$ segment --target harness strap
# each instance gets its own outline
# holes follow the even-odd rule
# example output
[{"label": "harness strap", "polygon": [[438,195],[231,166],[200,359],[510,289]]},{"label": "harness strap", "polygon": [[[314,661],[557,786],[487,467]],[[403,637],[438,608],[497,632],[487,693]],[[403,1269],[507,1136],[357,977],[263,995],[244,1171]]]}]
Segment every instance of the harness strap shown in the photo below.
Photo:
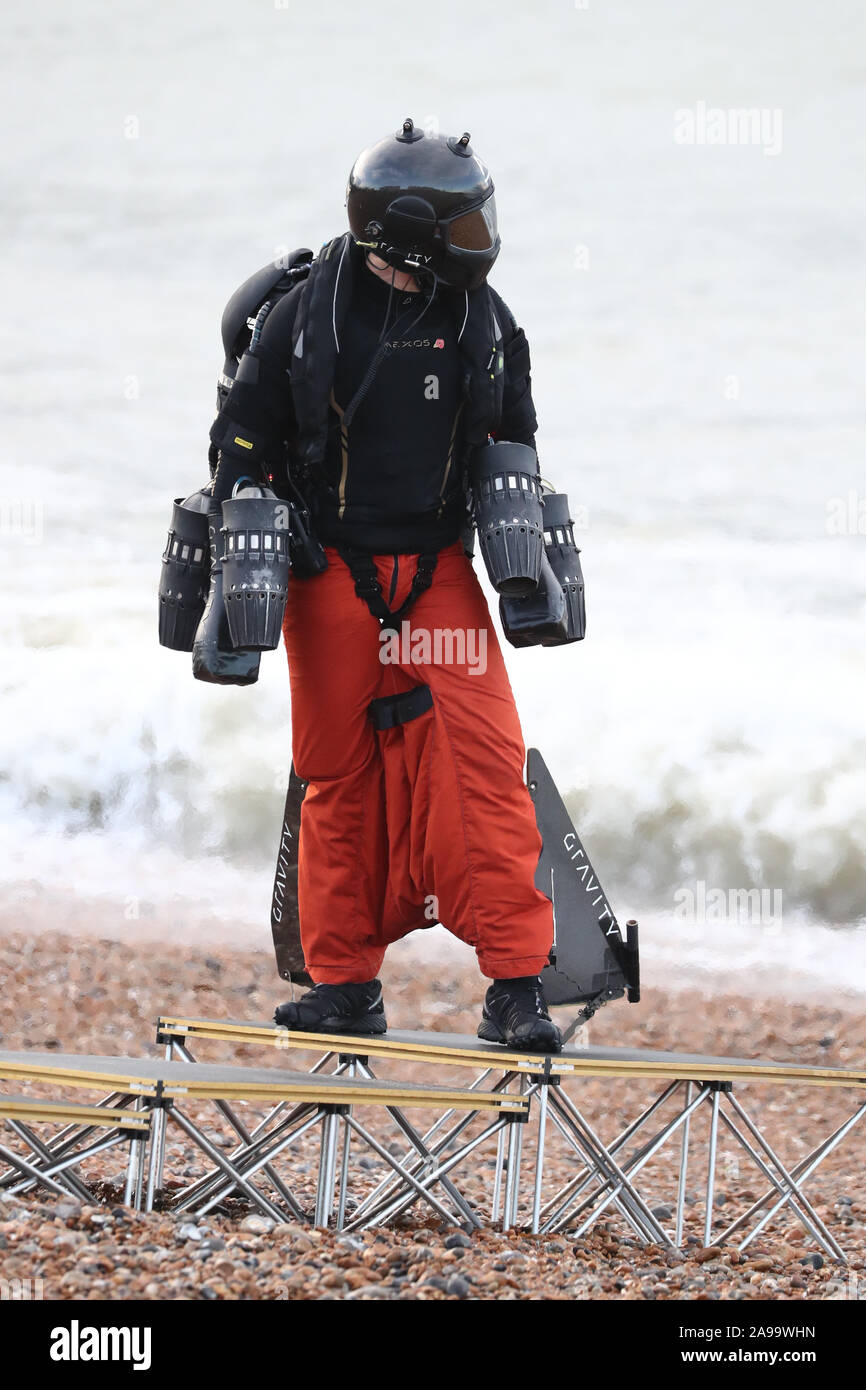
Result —
[{"label": "harness strap", "polygon": [[368,707],[368,712],[375,728],[380,732],[408,723],[424,714],[433,707],[433,697],[429,686],[425,684],[399,694],[377,698],[371,701]]},{"label": "harness strap", "polygon": [[438,560],[438,552],[433,552],[419,555],[415,572],[408,595],[402,604],[395,611],[390,609],[384,599],[381,585],[378,579],[374,560],[371,554],[341,547],[338,552],[352,575],[357,596],[365,603],[369,611],[381,624],[396,628],[420,596],[430,587]]}]

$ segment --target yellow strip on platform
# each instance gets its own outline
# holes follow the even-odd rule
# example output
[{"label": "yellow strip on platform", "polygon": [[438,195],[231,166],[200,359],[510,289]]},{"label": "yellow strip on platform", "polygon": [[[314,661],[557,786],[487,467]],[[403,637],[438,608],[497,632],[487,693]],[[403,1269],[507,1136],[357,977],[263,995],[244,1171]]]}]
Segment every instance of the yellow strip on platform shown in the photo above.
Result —
[{"label": "yellow strip on platform", "polygon": [[[354,1055],[384,1057],[390,1060],[448,1065],[497,1068],[506,1071],[540,1073],[549,1059],[551,1075],[571,1075],[580,1070],[572,1058],[558,1054],[518,1053],[496,1045],[479,1043],[477,1049],[462,1049],[430,1043],[406,1042],[388,1035],[364,1036],[306,1033],[291,1033],[288,1029],[274,1025],[251,1025],[208,1020],[193,1020],[163,1016],[158,1021],[158,1036],[172,1034],[220,1041],[266,1045],[279,1051],[324,1051]],[[438,1035],[430,1033],[431,1040]]]},{"label": "yellow strip on platform", "polygon": [[800,1064],[615,1048],[565,1049],[560,1055],[517,1052],[468,1037],[435,1034],[386,1034],[373,1037],[295,1032],[270,1024],[248,1024],[222,1020],[199,1020],[163,1015],[157,1023],[160,1040],[172,1036],[261,1045],[286,1051],[310,1050],[381,1057],[396,1061],[483,1068],[539,1075],[548,1064],[550,1076],[618,1077],[636,1079],[711,1081],[759,1081],[774,1084],[798,1083],[826,1087],[866,1086],[866,1067],[851,1069],[804,1066]]},{"label": "yellow strip on platform", "polygon": [[[109,1081],[115,1091],[146,1098],[155,1097],[157,1092],[157,1080],[132,1077],[120,1070],[109,1074],[103,1070],[89,1071],[86,1067],[70,1068],[48,1065],[11,1062],[0,1056],[0,1078],[39,1084],[54,1084],[58,1083],[90,1089],[103,1088]],[[125,1059],[119,1057],[118,1062],[122,1063]]]},{"label": "yellow strip on platform", "polygon": [[109,1085],[113,1091],[154,1099],[159,1091],[166,1100],[183,1098],[265,1100],[271,1103],[290,1102],[314,1105],[387,1105],[403,1107],[441,1107],[458,1110],[526,1113],[529,1100],[519,1095],[479,1093],[436,1086],[281,1071],[277,1068],[257,1069],[135,1058],[40,1054],[0,1053],[0,1077],[50,1085],[59,1084],[93,1089]]},{"label": "yellow strip on platform", "polygon": [[360,1081],[335,1093],[315,1084],[318,1078],[311,1078],[311,1084],[297,1083],[275,1083],[272,1087],[263,1086],[253,1087],[245,1083],[199,1083],[194,1080],[185,1085],[174,1082],[164,1085],[163,1094],[167,1099],[230,1099],[265,1100],[271,1103],[286,1102],[315,1105],[389,1106],[403,1108],[444,1108],[463,1111],[492,1111],[506,1113],[527,1113],[529,1100],[518,1095],[427,1087],[406,1087],[396,1084],[388,1090],[372,1083],[366,1086]]},{"label": "yellow strip on platform", "polygon": [[24,1121],[52,1121],[127,1130],[148,1131],[150,1123],[149,1114],[143,1111],[124,1110],[60,1101],[44,1100],[28,1097],[9,1097],[0,1095],[0,1117]]}]

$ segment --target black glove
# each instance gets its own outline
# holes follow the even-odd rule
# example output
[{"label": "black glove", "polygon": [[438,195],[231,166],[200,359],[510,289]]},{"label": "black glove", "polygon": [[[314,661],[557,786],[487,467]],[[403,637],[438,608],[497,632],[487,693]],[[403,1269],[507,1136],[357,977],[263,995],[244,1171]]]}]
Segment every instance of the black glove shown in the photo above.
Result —
[{"label": "black glove", "polygon": [[197,631],[193,648],[193,673],[195,678],[206,682],[227,685],[250,685],[257,681],[261,654],[256,651],[237,651],[232,647],[223,597],[223,579],[220,561],[222,516],[220,503],[215,500],[208,512],[208,536],[211,560],[210,584],[207,602]]},{"label": "black glove", "polygon": [[539,583],[535,593],[523,598],[500,598],[499,604],[501,620],[506,637],[510,644],[516,647],[563,644],[569,640],[565,595],[545,553],[543,553]]}]

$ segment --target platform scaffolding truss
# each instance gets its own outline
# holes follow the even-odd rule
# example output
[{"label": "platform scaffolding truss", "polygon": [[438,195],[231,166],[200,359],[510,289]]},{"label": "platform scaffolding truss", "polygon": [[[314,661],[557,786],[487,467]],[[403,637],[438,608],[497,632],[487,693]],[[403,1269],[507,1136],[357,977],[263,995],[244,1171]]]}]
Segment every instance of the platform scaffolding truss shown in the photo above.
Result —
[{"label": "platform scaffolding truss", "polygon": [[[866,1113],[866,1101],[860,1104],[852,1115],[806,1156],[788,1169],[734,1092],[733,1082],[672,1081],[640,1115],[610,1145],[611,1156],[619,1157],[623,1173],[631,1180],[666,1144],[679,1138],[678,1172],[674,1243],[682,1244],[686,1188],[693,1118],[703,1107],[708,1110],[709,1136],[704,1207],[703,1245],[724,1244],[742,1232],[738,1249],[743,1252],[785,1206],[829,1257],[844,1264],[845,1254],[803,1191],[803,1185]],[[720,1125],[728,1132],[771,1185],[765,1193],[721,1232],[713,1230],[717,1151]],[[619,1193],[616,1176],[595,1174],[598,1180],[591,1192],[591,1177],[578,1175],[548,1199],[542,1211],[541,1232],[569,1231],[581,1235]],[[673,1099],[675,1111],[660,1128],[649,1130],[650,1123],[665,1104]],[[627,1157],[619,1155],[640,1136],[639,1147]]]},{"label": "platform scaffolding truss", "polygon": [[[259,1211],[277,1221],[311,1219],[285,1180],[275,1170],[272,1162],[312,1129],[320,1129],[318,1182],[314,1222],[327,1226],[336,1199],[343,1219],[347,1200],[349,1132],[357,1148],[375,1152],[411,1188],[415,1200],[421,1200],[449,1223],[478,1225],[477,1218],[450,1176],[453,1169],[509,1126],[525,1123],[529,1106],[524,1096],[392,1081],[365,1076],[352,1059],[338,1066],[334,1073],[308,1072],[189,1064],[189,1060],[119,1058],[103,1056],[0,1052],[0,1080],[64,1088],[111,1089],[97,1106],[65,1106],[48,1112],[84,1129],[97,1123],[130,1132],[132,1145],[124,1199],[138,1210],[151,1210],[162,1180],[167,1125],[177,1126],[213,1166],[204,1181],[185,1189],[176,1205],[201,1215],[237,1191]],[[429,1152],[403,1112],[417,1108],[482,1118],[482,1129],[440,1159]],[[354,1112],[368,1106],[399,1112],[415,1152],[423,1161],[423,1174],[408,1173],[399,1159],[385,1149]],[[61,1174],[74,1164],[65,1150],[69,1137],[43,1144],[27,1126],[25,1136],[31,1150],[25,1158],[7,1159],[28,1180],[63,1186]],[[231,1154],[223,1153],[180,1105],[181,1101],[211,1101],[236,1132],[239,1142]],[[239,1100],[269,1104],[267,1116],[251,1133],[235,1112]],[[337,1146],[341,1128],[347,1137],[337,1199]],[[25,1098],[31,1119],[42,1118],[49,1103]],[[22,1127],[21,1117],[10,1110],[7,1123]],[[267,1194],[254,1178],[267,1179],[272,1195]]]},{"label": "platform scaffolding truss", "polygon": [[[0,1122],[25,1145],[23,1154],[0,1141],[0,1159],[7,1165],[0,1173],[0,1192],[13,1197],[40,1186],[55,1194],[90,1203],[98,1200],[77,1170],[88,1160],[116,1146],[129,1145],[125,1197],[130,1200],[136,1176],[150,1132],[150,1114],[138,1109],[129,1110],[114,1104],[87,1105],[27,1096],[0,1094]],[[35,1131],[45,1126],[61,1128],[48,1137]],[[116,1102],[121,1097],[113,1096],[108,1099]]]},{"label": "platform scaffolding truss", "polygon": [[[370,1038],[294,1033],[274,1025],[165,1016],[159,1018],[157,1037],[169,1056],[195,1063],[190,1043],[206,1040],[276,1048],[286,1053],[322,1050],[310,1074],[350,1072],[368,1082],[376,1081],[372,1063],[409,1062],[435,1068],[470,1068],[476,1073],[464,1094],[480,1107],[484,1095],[521,1098],[535,1120],[531,1153],[526,1123],[502,1125],[497,1132],[497,1149],[490,1200],[490,1219],[506,1230],[518,1224],[522,1172],[529,1175],[527,1225],[532,1232],[566,1231],[582,1236],[604,1214],[616,1211],[641,1241],[672,1247],[682,1244],[687,1176],[695,1140],[695,1116],[706,1114],[709,1132],[704,1195],[704,1243],[737,1240],[744,1251],[778,1214],[788,1211],[829,1257],[844,1263],[844,1252],[802,1189],[827,1156],[841,1144],[866,1113],[866,1067],[850,1069],[625,1048],[567,1048],[550,1056],[505,1049],[468,1036],[400,1031]],[[349,1215],[346,1202],[351,1117],[333,1118],[319,1183],[332,1190],[337,1137],[342,1121],[344,1145],[336,1199],[338,1227],[354,1230],[395,1219],[419,1200],[427,1169],[447,1177],[450,1148],[459,1142],[469,1120],[450,1106],[423,1135],[408,1122],[397,1099],[385,1110],[408,1142],[399,1164],[386,1154],[391,1170]],[[796,1163],[787,1166],[733,1088],[753,1084],[852,1090],[857,1104],[849,1118]],[[713,1228],[719,1131],[729,1135],[769,1184],[764,1194],[720,1233]],[[603,1141],[566,1087],[566,1082],[603,1078],[616,1085],[618,1102],[634,1093],[634,1082],[659,1083],[661,1090],[611,1142]],[[638,1189],[640,1176],[654,1158],[672,1156],[676,1193],[674,1230],[666,1230]],[[579,1167],[571,1179],[552,1193],[544,1191],[545,1156],[550,1132],[560,1134]],[[332,1212],[324,1198],[317,1208],[316,1221],[324,1225]],[[468,1224],[479,1224],[478,1212],[463,1212]]]}]

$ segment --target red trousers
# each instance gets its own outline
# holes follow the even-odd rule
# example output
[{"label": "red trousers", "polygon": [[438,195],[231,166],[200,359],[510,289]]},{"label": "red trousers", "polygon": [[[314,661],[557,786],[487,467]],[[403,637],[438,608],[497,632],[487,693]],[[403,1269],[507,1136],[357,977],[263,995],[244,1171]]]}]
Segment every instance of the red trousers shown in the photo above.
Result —
[{"label": "red trousers", "polygon": [[[387,945],[417,928],[439,922],[476,950],[481,971],[491,979],[537,974],[546,963],[553,933],[551,902],[533,885],[541,844],[523,775],[524,747],[513,696],[485,598],[459,542],[441,553],[431,586],[411,607],[400,641],[390,647],[383,663],[379,624],[355,592],[352,577],[336,551],[328,549],[329,569],[313,579],[291,578],[284,628],[291,685],[294,766],[308,785],[301,818],[298,889],[302,942],[308,971],[316,982],[364,981],[377,976]],[[377,732],[367,712],[370,700],[408,690],[422,683],[431,687],[433,708],[401,726]],[[377,574],[390,609],[396,609],[409,591],[417,556],[376,556]]]}]

